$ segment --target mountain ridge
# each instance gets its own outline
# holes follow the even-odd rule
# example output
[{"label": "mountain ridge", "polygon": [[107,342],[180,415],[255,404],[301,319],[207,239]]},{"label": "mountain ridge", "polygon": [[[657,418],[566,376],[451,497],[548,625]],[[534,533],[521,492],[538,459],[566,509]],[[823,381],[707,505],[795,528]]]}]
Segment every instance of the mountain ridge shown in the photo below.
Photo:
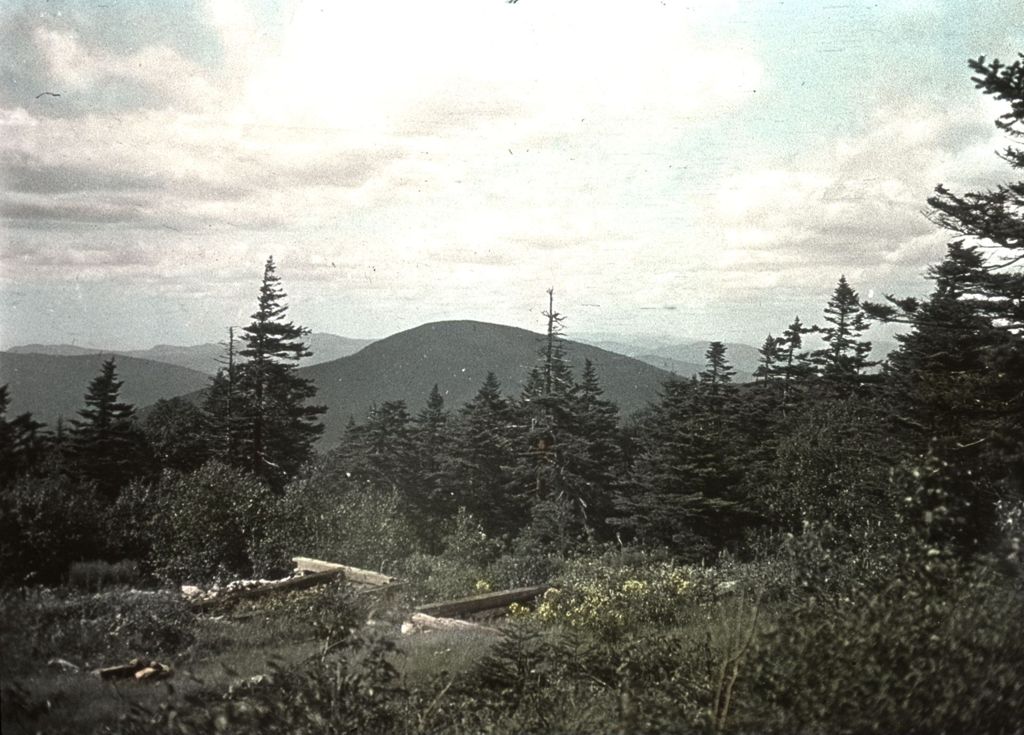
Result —
[{"label": "mountain ridge", "polygon": [[[488,372],[494,372],[501,384],[503,396],[516,396],[534,365],[544,336],[521,328],[471,320],[449,320],[427,323],[374,342],[356,354],[300,369],[298,374],[312,379],[318,390],[316,402],[331,407],[324,419],[325,431],[321,443],[331,447],[339,440],[350,417],[361,422],[373,404],[388,400],[404,400],[413,415],[423,407],[433,385],[437,384],[448,409],[457,409],[476,395]],[[639,360],[566,339],[566,354],[578,378],[586,359],[592,359],[606,397],[617,403],[624,417],[656,400],[662,384],[674,375]]]},{"label": "mountain ridge", "polygon": [[[222,363],[226,347],[221,343],[203,343],[191,345],[158,344],[143,350],[110,350],[63,344],[33,344],[17,345],[3,351],[13,354],[36,354],[56,356],[115,355],[144,359],[196,370],[209,376],[215,374]],[[314,355],[299,362],[301,366],[309,366],[351,355],[376,340],[345,337],[325,332],[314,332],[307,336],[307,342]]]},{"label": "mountain ridge", "polygon": [[[10,416],[30,411],[36,419],[54,427],[58,418],[71,419],[85,406],[84,398],[90,382],[99,375],[102,364],[111,353],[92,353],[77,355],[50,355],[35,353],[0,352],[0,385],[7,384],[11,401],[7,411]],[[124,382],[120,398],[140,409],[162,399],[195,392],[208,385],[209,375],[191,369],[156,361],[114,354],[118,378]]]}]

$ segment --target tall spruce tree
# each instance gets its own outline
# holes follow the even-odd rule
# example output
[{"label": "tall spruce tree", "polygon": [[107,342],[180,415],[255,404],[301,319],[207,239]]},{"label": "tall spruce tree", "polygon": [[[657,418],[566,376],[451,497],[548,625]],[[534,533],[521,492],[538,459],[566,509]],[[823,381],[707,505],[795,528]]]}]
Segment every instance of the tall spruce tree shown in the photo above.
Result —
[{"label": "tall spruce tree", "polygon": [[702,388],[707,411],[712,418],[715,430],[720,431],[723,426],[727,411],[731,408],[736,396],[736,389],[732,382],[735,375],[735,371],[726,356],[727,349],[723,343],[718,341],[712,341],[705,355],[706,364],[704,370],[699,373],[699,381]]},{"label": "tall spruce tree", "polygon": [[416,500],[413,488],[416,470],[416,453],[412,435],[412,420],[404,401],[395,400],[372,406],[364,423],[355,426],[346,436],[346,446],[342,449],[349,461],[347,470],[355,480],[368,483],[378,488],[397,491],[410,500]]},{"label": "tall spruce tree", "polygon": [[185,398],[175,397],[170,399],[160,399],[147,414],[141,427],[161,468],[185,472],[195,471],[211,457],[208,441],[208,429],[204,412]]},{"label": "tall spruce tree", "polygon": [[[553,290],[548,289],[548,309],[542,312],[548,322],[536,363],[518,403],[519,426],[523,427],[523,438],[514,471],[517,491],[523,495],[531,514],[530,534],[533,540],[565,553],[570,545],[600,532],[601,520],[609,509],[611,484],[608,474],[619,458],[608,435],[614,431],[616,409],[603,399],[595,368],[591,365],[585,367],[584,384],[577,384],[566,353],[563,324],[564,316],[554,310]],[[601,458],[598,445],[612,452]]]},{"label": "tall spruce tree", "polygon": [[762,382],[767,384],[773,381],[778,376],[778,366],[782,358],[783,339],[774,337],[770,332],[758,350],[758,365],[754,372],[755,382]]},{"label": "tall spruce tree", "polygon": [[553,288],[547,291],[549,299],[548,309],[542,313],[548,322],[542,345],[538,352],[538,362],[531,371],[518,405],[520,417],[519,422],[524,429],[524,444],[517,467],[522,492],[536,501],[546,498],[561,491],[557,487],[560,465],[560,454],[569,438],[564,430],[571,422],[576,385],[565,351],[563,331],[564,316],[553,309]]},{"label": "tall spruce tree", "polygon": [[742,531],[742,505],[734,498],[739,479],[738,465],[730,458],[731,448],[722,442],[723,435],[714,429],[715,421],[707,403],[704,386],[696,379],[689,381],[675,379],[664,383],[660,400],[645,416],[639,430],[637,457],[614,499],[615,514],[608,522],[641,544],[666,546],[693,560],[705,558],[715,550],[735,540]]},{"label": "tall spruce tree", "polygon": [[601,539],[609,536],[606,523],[613,511],[614,488],[625,469],[625,460],[619,426],[619,411],[615,403],[606,399],[595,367],[590,359],[586,359],[577,391],[577,424],[582,442],[582,450],[576,459],[577,472],[584,481],[584,499],[588,520],[588,524]]},{"label": "tall spruce tree", "polygon": [[446,491],[443,480],[443,463],[451,442],[450,414],[445,407],[445,401],[436,383],[431,390],[425,406],[413,420],[411,435],[415,456],[416,492],[427,512],[434,518],[448,517],[458,510],[451,503],[451,494]]},{"label": "tall spruce tree", "polygon": [[796,401],[806,380],[813,375],[813,366],[810,361],[808,353],[803,350],[803,337],[818,330],[814,327],[805,327],[797,315],[780,337],[780,358],[776,366],[776,371],[782,382],[782,408],[784,415]]},{"label": "tall spruce tree", "polygon": [[[1024,267],[1024,181],[1018,180],[982,191],[958,194],[940,185],[929,200],[933,221],[946,229],[969,238],[984,256],[981,262],[973,265],[964,281],[964,289],[975,298],[975,308],[1001,331],[1000,339],[986,348],[983,357],[990,376],[986,389],[997,398],[992,407],[996,427],[984,443],[995,450],[989,458],[1006,468],[1006,489],[1019,497],[1024,496]],[[975,85],[985,94],[1008,105],[1009,109],[994,122],[1011,143],[999,154],[1015,173],[1024,170],[1024,79],[1024,53],[1010,64],[981,57],[969,62]]]},{"label": "tall spruce tree", "polygon": [[266,262],[256,310],[249,325],[243,329],[242,339],[243,349],[238,353],[247,360],[239,366],[240,419],[241,431],[241,465],[279,488],[312,456],[314,442],[324,429],[318,419],[327,408],[307,403],[317,394],[312,381],[296,374],[298,360],[312,354],[303,339],[310,331],[286,320],[287,307],[274,261],[272,256]]},{"label": "tall spruce tree", "polygon": [[452,423],[452,437],[449,450],[442,459],[441,480],[455,507],[464,507],[478,520],[489,534],[515,533],[525,524],[526,512],[521,497],[512,491],[512,467],[515,461],[517,431],[515,414],[509,400],[502,395],[500,383],[493,372],[489,372],[477,394],[459,410]]},{"label": "tall spruce tree", "polygon": [[70,442],[72,463],[75,471],[81,478],[92,481],[108,500],[113,500],[121,488],[134,478],[147,476],[154,471],[152,456],[144,435],[136,423],[134,406],[119,400],[119,394],[124,382],[117,378],[115,357],[111,357],[102,363],[100,374],[90,382],[84,399],[85,407],[78,412],[79,418],[71,420]]},{"label": "tall spruce tree", "polygon": [[845,276],[841,277],[824,311],[824,321],[829,325],[819,330],[825,343],[824,347],[812,353],[812,359],[819,369],[820,375],[827,385],[840,394],[848,394],[861,386],[864,381],[865,371],[874,365],[869,359],[872,344],[862,337],[870,325],[856,291],[849,286]]}]

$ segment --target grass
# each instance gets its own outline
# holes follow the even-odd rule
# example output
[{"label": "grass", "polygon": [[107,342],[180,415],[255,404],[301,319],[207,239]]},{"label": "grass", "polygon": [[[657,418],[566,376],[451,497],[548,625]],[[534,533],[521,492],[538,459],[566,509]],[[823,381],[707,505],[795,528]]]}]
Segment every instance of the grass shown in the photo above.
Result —
[{"label": "grass", "polygon": [[[192,697],[219,697],[232,686],[269,671],[271,663],[296,664],[316,655],[321,647],[317,630],[309,624],[312,595],[295,594],[261,604],[246,603],[210,616],[187,616],[188,642],[176,650],[158,646],[143,652],[110,635],[121,619],[147,613],[180,612],[173,602],[162,610],[151,610],[151,600],[133,607],[130,593],[84,595],[67,590],[6,595],[0,602],[3,624],[0,636],[3,651],[0,674],[3,684],[3,709],[0,728],[3,732],[91,732],[115,725],[121,717],[136,707],[152,709],[168,702],[181,702]],[[90,669],[124,662],[136,656],[158,660],[174,668],[174,677],[163,682],[105,681],[89,673]],[[47,661],[58,656],[82,667],[81,672],[63,672],[47,666]],[[128,639],[140,645],[142,640],[128,631]]]}]

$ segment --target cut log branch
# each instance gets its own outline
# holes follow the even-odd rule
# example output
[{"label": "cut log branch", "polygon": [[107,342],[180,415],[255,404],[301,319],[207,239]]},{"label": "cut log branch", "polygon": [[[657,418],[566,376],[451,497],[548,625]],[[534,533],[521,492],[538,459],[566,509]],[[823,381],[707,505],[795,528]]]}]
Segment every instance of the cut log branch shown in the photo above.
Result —
[{"label": "cut log branch", "polygon": [[307,589],[330,582],[342,575],[341,571],[325,571],[290,578],[257,586],[224,591],[211,598],[200,600],[194,604],[201,610],[215,607],[226,602],[232,602],[242,599],[252,599],[279,592]]},{"label": "cut log branch", "polygon": [[301,573],[342,572],[347,580],[355,583],[379,586],[394,584],[397,580],[393,577],[376,572],[336,563],[298,556],[292,559],[296,566],[296,571]]},{"label": "cut log branch", "polygon": [[459,599],[433,603],[417,607],[416,612],[436,617],[457,617],[499,608],[506,607],[515,602],[528,602],[542,595],[549,589],[550,585],[537,586],[487,593]]},{"label": "cut log branch", "polygon": [[437,617],[417,612],[411,615],[410,620],[402,625],[401,632],[406,635],[429,632],[483,633],[500,635],[500,631],[474,622],[450,618]]}]

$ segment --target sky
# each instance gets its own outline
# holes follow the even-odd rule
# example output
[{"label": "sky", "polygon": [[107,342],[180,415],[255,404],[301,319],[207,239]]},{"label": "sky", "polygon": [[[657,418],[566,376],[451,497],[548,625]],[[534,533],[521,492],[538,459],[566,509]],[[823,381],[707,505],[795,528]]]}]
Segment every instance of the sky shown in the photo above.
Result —
[{"label": "sky", "polygon": [[478,319],[541,331],[549,287],[570,336],[727,340],[757,344],[799,317],[817,322],[840,274],[865,298],[927,293],[923,275],[951,238],[925,217],[926,199],[939,182],[959,191],[989,187],[1011,176],[995,152],[1008,144],[992,123],[1001,107],[974,90],[966,60],[982,55],[1010,60],[1024,49],[1024,4],[1017,0],[712,0],[432,0],[151,0],[4,0],[0,5],[0,348],[38,341],[117,349],[219,341],[253,312],[266,257],[274,256],[293,320],[316,331],[375,339],[437,319]]}]

